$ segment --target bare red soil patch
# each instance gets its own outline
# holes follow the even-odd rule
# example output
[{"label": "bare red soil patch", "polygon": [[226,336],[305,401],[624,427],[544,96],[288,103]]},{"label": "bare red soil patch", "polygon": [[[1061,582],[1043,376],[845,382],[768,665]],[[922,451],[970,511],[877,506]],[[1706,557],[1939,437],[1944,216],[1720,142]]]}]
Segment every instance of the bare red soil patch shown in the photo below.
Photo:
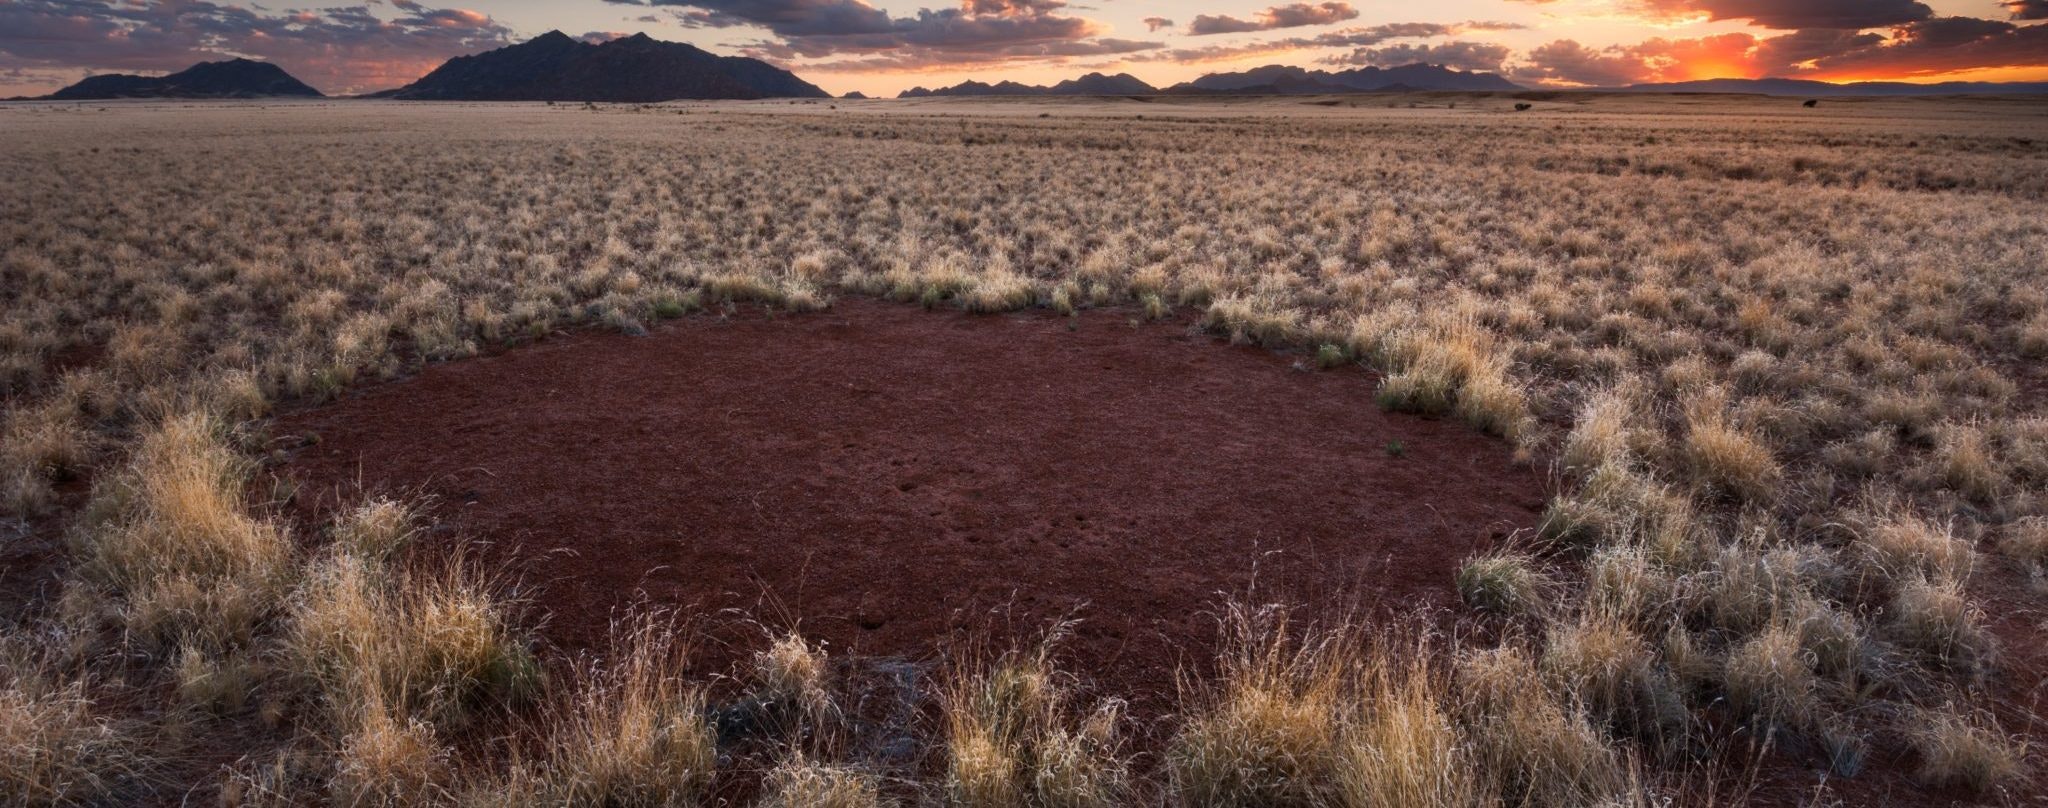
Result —
[{"label": "bare red soil patch", "polygon": [[[1446,605],[1457,564],[1536,520],[1544,497],[1538,472],[1512,461],[1509,447],[1460,423],[1384,413],[1373,405],[1374,379],[1360,370],[1308,371],[1265,349],[1228,346],[1181,323],[1136,326],[1116,312],[1091,313],[1074,322],[1044,313],[969,315],[848,299],[823,314],[686,318],[644,337],[579,332],[499,355],[431,367],[417,376],[276,419],[276,434],[318,436],[281,470],[303,483],[301,499],[314,513],[370,490],[431,493],[445,527],[510,553],[548,614],[543,636],[565,648],[598,647],[614,613],[641,599],[706,612],[730,608],[829,642],[833,653],[928,658],[948,639],[988,629],[1028,636],[1063,614],[1082,620],[1067,649],[1072,667],[1111,691],[1142,698],[1170,690],[1174,670],[1213,635],[1215,606],[1245,592],[1317,607]],[[705,649],[699,663],[714,669],[759,646],[758,635]]]}]

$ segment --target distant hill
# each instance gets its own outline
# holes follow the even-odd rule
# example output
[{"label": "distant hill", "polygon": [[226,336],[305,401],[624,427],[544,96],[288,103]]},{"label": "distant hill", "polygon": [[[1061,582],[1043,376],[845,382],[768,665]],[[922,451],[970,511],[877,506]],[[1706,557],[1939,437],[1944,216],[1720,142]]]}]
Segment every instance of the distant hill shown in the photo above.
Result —
[{"label": "distant hill", "polygon": [[641,33],[596,45],[580,41],[555,30],[529,41],[473,55],[453,58],[412,84],[375,95],[379,97],[416,100],[544,101],[649,103],[683,99],[751,99],[785,97],[829,98],[823,90],[767,63],[752,58],[719,56],[687,44],[658,41]]},{"label": "distant hill", "polygon": [[1892,96],[1982,94],[2048,94],[2048,82],[1950,82],[1930,84],[1917,84],[1901,82],[1873,82],[1837,83],[1785,78],[1746,79],[1730,78],[1668,83],[1632,85],[1619,90],[1629,92],[1699,93],[1738,93],[1795,96]]},{"label": "distant hill", "polygon": [[1180,94],[1318,94],[1368,92],[1438,91],[1513,91],[1524,89],[1495,73],[1461,71],[1441,66],[1420,63],[1390,68],[1368,67],[1334,72],[1283,65],[1269,65],[1241,72],[1212,74],[1169,88],[1166,92]]},{"label": "distant hill", "polygon": [[1158,89],[1128,74],[1106,75],[1098,72],[1061,82],[1052,86],[1028,85],[1012,81],[1006,81],[993,85],[971,80],[954,86],[935,89],[917,87],[900,93],[898,98],[969,96],[1085,96],[1146,95],[1158,93]]},{"label": "distant hill", "polygon": [[238,58],[219,62],[203,62],[179,72],[159,77],[113,74],[92,76],[43,97],[48,100],[96,100],[130,98],[184,98],[323,97],[320,92],[298,80],[274,64]]}]

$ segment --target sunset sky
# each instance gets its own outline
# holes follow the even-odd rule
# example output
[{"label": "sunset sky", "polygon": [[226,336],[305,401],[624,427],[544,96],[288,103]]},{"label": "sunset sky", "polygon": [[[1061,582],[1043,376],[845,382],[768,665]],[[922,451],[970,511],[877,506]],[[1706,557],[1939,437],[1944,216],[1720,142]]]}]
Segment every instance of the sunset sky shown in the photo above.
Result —
[{"label": "sunset sky", "polygon": [[1718,77],[1786,76],[1830,80],[2048,80],[2048,0],[1441,0],[1427,4],[1365,0],[1273,4],[1240,0],[957,0],[952,4],[889,0],[465,0],[466,5],[435,6],[412,0],[372,0],[358,7],[296,2],[234,4],[184,0],[0,0],[0,96],[42,94],[93,72],[170,72],[198,61],[240,56],[270,60],[329,94],[371,91],[406,84],[450,56],[485,50],[555,29],[594,39],[632,32],[770,60],[835,93],[858,90],[874,96],[974,79],[1049,83],[1091,71],[1128,72],[1161,87],[1213,72],[1277,63],[1327,69],[1422,62],[1498,72],[1529,86],[1599,86]]}]

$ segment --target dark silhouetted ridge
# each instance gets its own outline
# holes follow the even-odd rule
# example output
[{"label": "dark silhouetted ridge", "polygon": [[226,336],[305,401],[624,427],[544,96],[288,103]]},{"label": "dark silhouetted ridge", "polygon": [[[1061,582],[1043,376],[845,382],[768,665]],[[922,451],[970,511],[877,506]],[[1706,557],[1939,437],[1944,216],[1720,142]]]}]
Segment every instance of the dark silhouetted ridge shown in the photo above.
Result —
[{"label": "dark silhouetted ridge", "polygon": [[95,100],[129,98],[187,98],[322,97],[319,91],[305,84],[274,64],[239,58],[220,62],[203,62],[179,72],[159,77],[113,74],[92,76],[44,97],[50,100]]},{"label": "dark silhouetted ridge", "polygon": [[416,82],[378,96],[411,100],[654,102],[689,99],[827,98],[828,94],[787,71],[753,58],[719,56],[687,44],[659,41],[641,33],[595,45],[581,41],[555,30],[529,41],[473,55],[453,58]]}]

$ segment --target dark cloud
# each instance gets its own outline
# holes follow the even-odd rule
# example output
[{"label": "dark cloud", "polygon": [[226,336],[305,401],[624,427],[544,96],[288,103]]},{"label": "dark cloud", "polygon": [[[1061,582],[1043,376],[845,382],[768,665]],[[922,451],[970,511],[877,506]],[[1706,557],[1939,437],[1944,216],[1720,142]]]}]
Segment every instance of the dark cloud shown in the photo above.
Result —
[{"label": "dark cloud", "polygon": [[1895,29],[1886,41],[1816,59],[1813,72],[1820,75],[1863,78],[1870,77],[1927,75],[1987,68],[2048,66],[2048,25],[2019,26],[2008,22],[1958,17],[1945,17],[1918,22]]},{"label": "dark cloud", "polygon": [[1198,63],[1233,60],[1267,54],[1280,54],[1311,49],[1372,47],[1392,40],[1406,38],[1431,38],[1457,35],[1469,31],[1492,31],[1520,29],[1526,27],[1515,23],[1468,21],[1457,23],[1406,22],[1347,28],[1310,37],[1293,37],[1233,45],[1221,45],[1165,50],[1137,58],[1132,61],[1165,61],[1185,63]]},{"label": "dark cloud", "polygon": [[1143,18],[1149,32],[1156,32],[1163,29],[1169,29],[1173,27],[1175,23],[1172,19],[1162,17],[1155,16]]},{"label": "dark cloud", "polygon": [[185,0],[8,0],[0,3],[0,69],[62,74],[72,79],[88,71],[176,71],[197,62],[241,56],[273,61],[309,84],[328,92],[348,92],[394,86],[410,81],[447,58],[505,44],[511,32],[485,14],[469,10],[429,8],[413,0],[391,0],[398,16],[382,19],[364,6],[273,12],[255,8]]},{"label": "dark cloud", "polygon": [[1258,13],[1251,19],[1243,19],[1225,15],[1198,15],[1189,25],[1187,33],[1191,35],[1204,35],[1258,31],[1331,24],[1357,18],[1360,13],[1347,2],[1324,2],[1319,4],[1299,3],[1271,7]]},{"label": "dark cloud", "polygon": [[2010,14],[2012,19],[2021,20],[2041,20],[2048,19],[2048,0],[2008,0],[2003,4]]},{"label": "dark cloud", "polygon": [[1010,58],[1007,54],[1068,48],[1088,49],[1084,43],[1101,32],[1103,27],[1090,20],[1060,13],[1066,4],[1060,0],[965,0],[956,8],[918,10],[914,16],[898,18],[862,0],[606,0],[613,3],[669,7],[685,25],[709,27],[749,26],[767,29],[779,39],[750,45],[749,52],[776,58],[821,57],[839,54],[875,54],[904,50],[898,57],[921,63],[952,55],[965,58]]},{"label": "dark cloud", "polygon": [[1908,23],[1933,17],[1930,6],[1916,0],[1633,0],[1636,9],[1658,16],[1682,16],[1703,13],[1715,20],[1746,20],[1763,27],[1781,29],[1866,29]]},{"label": "dark cloud", "polygon": [[1432,45],[1407,43],[1375,48],[1359,48],[1346,55],[1327,60],[1332,64],[1355,66],[1395,67],[1420,63],[1434,64],[1469,71],[1498,72],[1511,52],[1508,47],[1494,43],[1454,41]]},{"label": "dark cloud", "polygon": [[1538,47],[1523,56],[1522,64],[1513,71],[1514,78],[1539,83],[1596,86],[1620,86],[1636,83],[1642,79],[1645,69],[1642,60],[1622,53],[1585,46],[1573,40],[1558,40]]},{"label": "dark cloud", "polygon": [[1851,30],[1829,29],[1807,29],[1758,41],[1749,55],[1756,75],[1780,77],[1789,76],[1808,68],[1809,63],[1835,55],[1880,44],[1887,40],[1882,35]]}]

